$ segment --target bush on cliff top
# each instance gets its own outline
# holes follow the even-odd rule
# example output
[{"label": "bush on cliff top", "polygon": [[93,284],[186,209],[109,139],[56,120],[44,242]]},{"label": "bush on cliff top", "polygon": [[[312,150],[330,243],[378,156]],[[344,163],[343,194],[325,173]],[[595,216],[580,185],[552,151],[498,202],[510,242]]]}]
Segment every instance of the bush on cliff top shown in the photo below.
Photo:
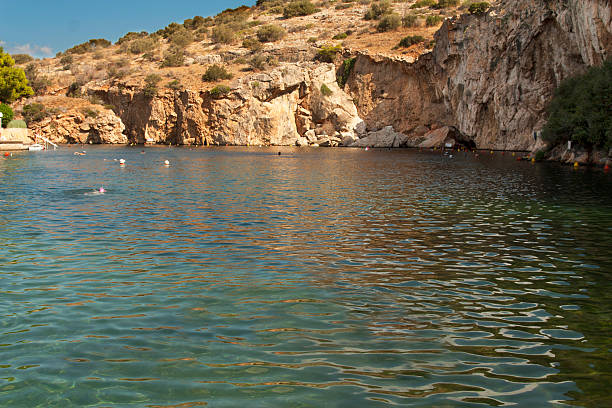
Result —
[{"label": "bush on cliff top", "polygon": [[210,90],[209,89],[209,94],[214,98],[220,98],[226,95],[230,92],[231,88],[229,86],[223,85],[218,85]]},{"label": "bush on cliff top", "polygon": [[143,89],[143,93],[146,97],[151,98],[156,97],[158,90],[158,84],[162,79],[160,75],[156,74],[149,74],[145,79],[145,85]]},{"label": "bush on cliff top", "polygon": [[407,47],[405,48],[412,46],[412,45],[421,43],[425,41],[425,37],[418,35],[414,35],[412,36],[407,36],[401,39],[399,43],[399,47]]},{"label": "bush on cliff top", "polygon": [[478,3],[474,3],[470,4],[468,10],[470,14],[482,15],[483,14],[488,10],[490,6],[488,2],[476,2]]},{"label": "bush on cliff top", "polygon": [[327,45],[319,49],[317,53],[315,58],[320,61],[325,62],[331,63],[335,60],[336,56],[342,49],[341,45],[333,46]]},{"label": "bush on cliff top", "polygon": [[548,121],[543,130],[543,139],[552,143],[558,143],[570,140],[581,145],[608,148],[612,148],[612,58],[608,58],[601,67],[591,67],[586,74],[564,80],[557,89],[548,109]]}]

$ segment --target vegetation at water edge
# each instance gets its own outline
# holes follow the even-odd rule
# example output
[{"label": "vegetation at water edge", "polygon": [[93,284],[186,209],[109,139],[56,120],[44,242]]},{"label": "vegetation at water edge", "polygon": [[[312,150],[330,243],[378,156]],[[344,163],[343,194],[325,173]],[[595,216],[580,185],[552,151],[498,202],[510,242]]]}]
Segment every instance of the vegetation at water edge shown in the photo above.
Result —
[{"label": "vegetation at water edge", "polygon": [[612,58],[608,58],[600,67],[591,67],[585,74],[564,80],[557,89],[553,99],[548,107],[548,121],[543,130],[543,139],[554,144],[570,140],[586,147],[612,148]]}]

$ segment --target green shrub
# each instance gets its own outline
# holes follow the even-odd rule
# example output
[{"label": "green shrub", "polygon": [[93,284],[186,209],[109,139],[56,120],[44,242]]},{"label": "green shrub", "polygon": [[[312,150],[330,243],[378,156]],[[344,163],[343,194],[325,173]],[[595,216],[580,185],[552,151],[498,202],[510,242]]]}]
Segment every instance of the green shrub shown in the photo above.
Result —
[{"label": "green shrub", "polygon": [[437,15],[430,15],[426,17],[426,22],[425,22],[427,27],[431,27],[439,25],[443,20],[443,19],[441,16]]},{"label": "green shrub", "polygon": [[286,31],[282,27],[275,25],[264,25],[258,29],[256,34],[259,41],[263,43],[266,42],[273,42],[277,41],[281,39],[286,35]]},{"label": "green shrub", "polygon": [[398,29],[401,25],[401,17],[395,13],[387,14],[382,17],[379,22],[377,26],[377,32],[385,32],[394,30]]},{"label": "green shrub", "polygon": [[260,71],[265,69],[267,64],[267,55],[258,54],[251,58],[248,62],[249,66],[254,70],[258,70]]},{"label": "green shrub", "polygon": [[233,9],[227,9],[223,11],[214,17],[214,22],[216,25],[220,25],[224,24],[232,26],[236,31],[241,29],[245,27],[246,20],[250,17],[251,11],[249,7],[245,6],[241,6]]},{"label": "green shrub", "polygon": [[216,98],[220,98],[228,94],[231,90],[232,89],[228,86],[224,85],[218,85],[208,91],[210,92],[209,93],[212,97]]},{"label": "green shrub", "polygon": [[369,9],[364,16],[364,20],[378,20],[384,15],[392,12],[392,8],[391,4],[389,0],[385,0],[381,1],[372,3]]},{"label": "green shrub", "polygon": [[538,161],[542,161],[545,157],[545,151],[543,150],[538,150],[535,155],[535,160]]},{"label": "green shrub", "polygon": [[184,54],[183,50],[177,49],[171,49],[167,51],[161,64],[161,67],[178,67],[184,65]]},{"label": "green shrub", "polygon": [[23,120],[11,120],[7,125],[6,127],[9,128],[23,128],[21,129],[27,128],[27,125],[25,121]]},{"label": "green shrub", "polygon": [[143,93],[146,97],[151,98],[156,97],[158,90],[157,84],[163,79],[157,74],[149,74],[145,79],[145,85],[143,89]]},{"label": "green shrub", "polygon": [[469,6],[468,10],[470,14],[480,15],[484,14],[488,10],[490,6],[488,2],[476,2],[478,3],[473,3]]},{"label": "green shrub", "polygon": [[346,39],[348,36],[349,35],[345,32],[337,34],[332,37],[333,40],[339,40]]},{"label": "green shrub", "polygon": [[419,25],[419,18],[417,15],[413,14],[407,14],[409,15],[405,15],[402,19],[402,23],[403,27],[409,28],[416,27]]},{"label": "green shrub", "polygon": [[432,8],[439,9],[447,8],[457,6],[459,5],[459,0],[438,0],[438,3],[432,6]]},{"label": "green shrub", "polygon": [[334,93],[333,92],[327,85],[323,83],[320,88],[321,94],[326,97],[330,96]]},{"label": "green shrub", "polygon": [[421,43],[425,41],[424,37],[419,35],[415,35],[413,36],[409,36],[402,38],[399,44],[399,47],[409,47],[415,44]]},{"label": "green shrub", "polygon": [[341,45],[335,46],[323,46],[317,53],[315,58],[320,61],[325,62],[331,63],[335,60],[336,56],[341,50]]},{"label": "green shrub", "polygon": [[193,34],[188,30],[184,28],[180,28],[172,33],[168,38],[168,41],[172,44],[180,48],[183,48],[192,43],[194,40]]},{"label": "green shrub", "polygon": [[212,19],[209,17],[205,18],[201,16],[196,16],[192,18],[184,20],[183,25],[186,28],[192,30],[196,30],[200,28],[205,27],[209,24],[212,23]]},{"label": "green shrub", "polygon": [[151,51],[156,48],[157,42],[154,38],[147,37],[145,38],[140,38],[135,40],[130,43],[128,49],[130,53],[135,54],[143,54]]},{"label": "green shrub", "polygon": [[355,63],[357,58],[349,58],[344,60],[339,71],[337,75],[337,82],[340,88],[344,88],[344,87],[348,80],[354,68]]},{"label": "green shrub", "polygon": [[164,38],[167,39],[173,34],[178,31],[185,28],[182,24],[179,24],[175,22],[171,22],[169,25],[162,29],[158,30],[155,34]]},{"label": "green shrub", "polygon": [[68,55],[63,55],[60,59],[60,64],[65,65],[67,65],[72,64],[74,59],[72,55],[66,54]]},{"label": "green shrub", "polygon": [[588,147],[592,146],[608,148],[612,148],[612,116],[611,112],[612,78],[612,57],[606,60],[601,67],[591,67],[585,74],[564,80],[557,89],[551,102],[548,107],[548,120],[543,130],[542,136],[544,140],[554,143],[570,140]]},{"label": "green shrub", "polygon": [[414,9],[426,7],[430,7],[436,5],[436,1],[434,0],[418,0],[409,8]]},{"label": "green shrub", "polygon": [[260,51],[263,47],[263,45],[258,39],[254,38],[245,38],[242,43],[242,47],[246,48],[253,52]]},{"label": "green shrub", "polygon": [[168,88],[175,90],[179,90],[181,89],[181,85],[179,81],[175,79],[175,80],[169,82],[166,86]]},{"label": "green shrub", "polygon": [[144,31],[140,32],[129,32],[122,37],[117,40],[116,44],[120,44],[131,41],[148,36],[148,32]]},{"label": "green shrub", "polygon": [[1,118],[2,122],[2,126],[6,128],[9,122],[13,119],[14,115],[14,113],[10,106],[6,104],[2,103],[0,103],[0,112],[2,113],[3,117]]},{"label": "green shrub", "polygon": [[235,32],[231,28],[226,25],[220,25],[214,27],[212,31],[212,39],[214,43],[218,43],[229,44],[233,42],[235,36]]},{"label": "green shrub", "polygon": [[67,93],[66,91],[66,96],[71,97],[80,97],[81,95],[81,89],[82,83],[78,81],[74,81],[68,88]]},{"label": "green shrub", "polygon": [[95,50],[101,48],[106,48],[113,44],[111,42],[105,39],[92,39],[87,42],[77,45],[65,51],[66,53],[79,54],[84,54]]},{"label": "green shrub", "polygon": [[352,7],[354,5],[351,3],[339,3],[341,4],[337,4],[335,7],[336,10],[344,10]]},{"label": "green shrub", "polygon": [[87,118],[96,118],[98,115],[98,111],[94,109],[90,108],[82,108],[81,111]]},{"label": "green shrub", "polygon": [[43,104],[37,103],[31,103],[33,104],[28,104],[23,107],[22,111],[22,115],[27,123],[37,122],[42,120],[51,114],[51,112],[47,110]]},{"label": "green shrub", "polygon": [[234,76],[223,67],[219,65],[215,64],[208,67],[206,71],[202,76],[202,80],[206,82],[214,82],[219,80],[230,79]]},{"label": "green shrub", "polygon": [[31,56],[27,54],[13,54],[12,56],[13,60],[14,58],[15,64],[22,64],[30,62],[34,60],[35,59]]},{"label": "green shrub", "polygon": [[318,11],[316,8],[310,1],[306,0],[300,0],[298,1],[294,1],[285,6],[283,10],[283,17],[287,19],[299,16],[304,16],[312,14]]},{"label": "green shrub", "polygon": [[35,94],[41,94],[51,85],[51,81],[45,76],[39,74],[37,67],[35,63],[31,63],[25,68],[24,72],[30,87],[31,87]]}]

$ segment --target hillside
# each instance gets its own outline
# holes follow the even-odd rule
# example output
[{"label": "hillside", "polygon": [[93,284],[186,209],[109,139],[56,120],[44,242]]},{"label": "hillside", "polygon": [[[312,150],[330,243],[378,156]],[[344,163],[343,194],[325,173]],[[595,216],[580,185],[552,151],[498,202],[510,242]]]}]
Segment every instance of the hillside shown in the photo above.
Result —
[{"label": "hillside", "polygon": [[155,33],[128,33],[115,44],[100,39],[76,46],[53,58],[22,64],[38,94],[21,105],[39,104],[29,118],[31,128],[63,143],[82,142],[204,144],[261,144],[411,146],[439,144],[448,139],[482,148],[533,150],[542,144],[531,136],[543,127],[546,105],[560,81],[599,63],[610,54],[612,33],[609,3],[592,0],[581,1],[539,0],[495,1],[488,9],[468,11],[468,4],[450,0],[424,0],[393,3],[364,1],[321,2],[314,5],[306,1],[285,2],[263,0],[257,6],[227,10],[214,17],[195,17],[180,24],[172,23]]}]

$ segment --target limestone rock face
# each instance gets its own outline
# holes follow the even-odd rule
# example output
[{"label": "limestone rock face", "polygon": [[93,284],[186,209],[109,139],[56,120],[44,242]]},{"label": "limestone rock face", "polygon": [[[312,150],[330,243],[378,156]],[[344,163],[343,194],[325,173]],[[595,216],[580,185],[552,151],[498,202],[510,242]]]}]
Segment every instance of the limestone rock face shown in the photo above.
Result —
[{"label": "limestone rock face", "polygon": [[105,144],[123,144],[128,143],[128,138],[124,134],[125,126],[119,117],[111,110],[97,106],[89,109],[89,113],[93,111],[97,112],[96,116],[89,114],[78,109],[71,109],[64,113],[47,118],[39,122],[31,123],[29,126],[34,135],[39,134],[44,136],[55,143],[82,143]]},{"label": "limestone rock face", "polygon": [[364,55],[357,55],[354,73],[348,83],[351,94],[359,101],[358,108],[368,127],[376,129],[389,124],[399,131],[410,135],[420,126],[432,127],[436,122],[455,127],[480,148],[530,150],[539,142],[533,138],[533,132],[541,130],[545,122],[545,108],[552,98],[555,89],[563,79],[582,73],[591,65],[598,64],[612,54],[612,2],[599,0],[504,0],[484,16],[464,15],[456,19],[447,19],[435,36],[436,44],[432,53],[423,55],[413,65],[407,62]]},{"label": "limestone rock face", "polygon": [[[146,98],[139,90],[125,87],[91,88],[89,92],[109,103],[116,106],[128,130],[128,136],[131,141],[157,143],[225,145],[293,145],[304,142],[304,137],[311,145],[318,139],[312,134],[314,126],[330,134],[337,132],[352,133],[361,120],[352,99],[336,84],[334,64],[304,63],[284,63],[270,72],[253,74],[239,79],[232,83],[230,92],[216,98],[208,92],[186,91],[166,91],[153,98]],[[321,89],[323,83],[332,94],[324,94]]]},{"label": "limestone rock face", "polygon": [[394,130],[392,126],[387,126],[380,130],[368,133],[365,137],[359,139],[349,146],[353,147],[405,147],[408,140],[407,136]]}]

